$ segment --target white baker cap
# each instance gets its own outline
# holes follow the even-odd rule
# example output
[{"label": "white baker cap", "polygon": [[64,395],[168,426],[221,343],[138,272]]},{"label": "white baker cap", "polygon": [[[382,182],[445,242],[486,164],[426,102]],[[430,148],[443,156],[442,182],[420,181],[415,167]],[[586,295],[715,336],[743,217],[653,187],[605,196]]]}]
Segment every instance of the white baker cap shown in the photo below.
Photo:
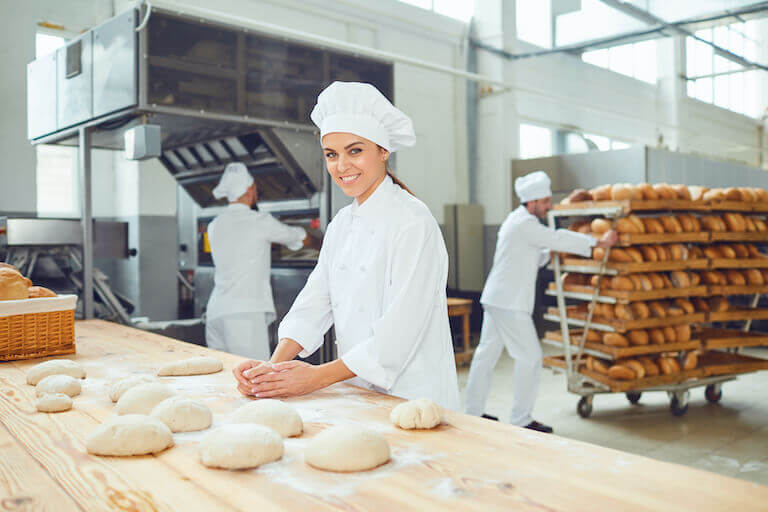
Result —
[{"label": "white baker cap", "polygon": [[516,179],[514,185],[515,191],[522,203],[552,196],[551,187],[551,181],[549,177],[544,171],[538,170]]},{"label": "white baker cap", "polygon": [[404,147],[414,146],[416,140],[412,122],[408,116],[394,106],[380,91],[370,84],[357,82],[337,82],[333,83],[320,93],[310,116],[321,132],[321,137],[329,133],[342,132],[351,133],[367,139],[392,152]]},{"label": "white baker cap", "polygon": [[254,181],[244,164],[239,162],[234,162],[227,165],[218,184],[213,190],[213,194],[216,199],[220,199],[226,197],[230,202],[234,202],[244,194]]}]

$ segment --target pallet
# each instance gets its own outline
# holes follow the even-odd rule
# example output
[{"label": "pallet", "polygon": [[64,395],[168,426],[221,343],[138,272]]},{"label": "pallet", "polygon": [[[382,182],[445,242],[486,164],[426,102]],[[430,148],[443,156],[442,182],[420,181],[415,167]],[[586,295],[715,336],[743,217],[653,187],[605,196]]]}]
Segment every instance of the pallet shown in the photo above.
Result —
[{"label": "pallet", "polygon": [[741,269],[764,268],[768,268],[768,258],[760,258],[754,259],[750,258],[740,259],[717,258],[709,260],[710,265],[709,266],[710,269]]},{"label": "pallet", "polygon": [[737,374],[749,373],[762,370],[768,370],[768,359],[764,359],[726,352],[713,351],[704,353],[699,356],[699,369],[703,371],[704,376],[713,376]]},{"label": "pallet", "polygon": [[702,231],[698,232],[668,233],[659,234],[653,233],[620,233],[618,246],[629,246],[643,244],[658,244],[691,242],[696,243],[704,243],[709,242],[710,238],[709,232]]},{"label": "pallet", "polygon": [[[658,345],[651,344],[643,346],[618,347],[605,345],[601,343],[586,341],[584,347],[593,351],[599,352],[605,357],[614,360],[652,354],[690,350],[696,350],[701,348],[701,342],[698,340],[691,340],[687,342]],[[563,347],[563,339],[560,331],[546,331],[544,339],[551,343],[558,343]],[[581,331],[575,330],[570,337],[571,345],[578,346],[581,339]]]},{"label": "pallet", "polygon": [[[659,272],[665,271],[709,269],[709,260],[702,258],[700,259],[658,262],[624,263],[610,262],[606,263],[606,269],[612,270],[621,273]],[[584,267],[589,269],[594,268],[597,273],[603,263],[592,259],[565,257],[561,263],[565,266]],[[768,267],[768,259],[766,259],[766,267]],[[737,260],[725,260],[728,261],[739,261]],[[743,260],[746,261],[754,261],[752,260]]]},{"label": "pallet", "polygon": [[[641,301],[663,300],[665,299],[696,296],[697,297],[708,296],[709,292],[706,285],[687,288],[669,288],[647,291],[632,291],[601,289],[598,296],[603,298],[608,297],[614,299],[619,303],[627,303]],[[578,285],[567,285],[562,288],[564,292],[578,293],[592,296],[594,292],[594,287]],[[556,287],[554,282],[550,282],[548,289],[555,292]]]},{"label": "pallet", "polygon": [[748,332],[732,329],[705,328],[693,334],[701,340],[702,347],[706,350],[723,349],[742,347],[761,346],[768,346],[768,333]]},{"label": "pallet", "polygon": [[[621,381],[612,379],[605,375],[587,369],[583,362],[578,372],[609,388],[611,392],[642,391],[654,387],[680,383],[685,381],[702,377],[704,373],[701,368],[690,370],[684,370],[677,374],[669,375],[662,375],[626,381]],[[563,356],[543,357],[543,366],[548,367],[562,369],[566,369],[566,362]]]},{"label": "pallet", "polygon": [[709,285],[708,290],[710,295],[750,295],[768,293],[768,285]]},{"label": "pallet", "polygon": [[707,322],[724,322],[735,321],[758,320],[764,320],[768,319],[768,309],[748,308],[733,308],[723,312],[707,312]]},{"label": "pallet", "polygon": [[708,211],[709,205],[704,201],[678,200],[632,200],[614,201],[590,201],[578,202],[567,204],[558,204],[553,207],[554,210],[573,211],[585,210],[599,208],[621,208],[623,214],[640,211]]},{"label": "pallet", "polygon": [[710,232],[710,241],[715,242],[768,242],[768,232]]},{"label": "pallet", "polygon": [[[653,318],[634,320],[624,320],[608,319],[597,317],[592,318],[593,323],[600,325],[609,327],[616,331],[621,333],[635,329],[643,329],[655,327],[671,326],[689,323],[701,322],[705,321],[705,313],[695,313],[676,317],[658,318]],[[547,315],[549,320],[556,321],[560,321],[559,311],[557,307],[552,307],[547,309]],[[571,312],[567,315],[569,320],[576,320],[582,322],[586,321],[587,315],[586,313]]]}]

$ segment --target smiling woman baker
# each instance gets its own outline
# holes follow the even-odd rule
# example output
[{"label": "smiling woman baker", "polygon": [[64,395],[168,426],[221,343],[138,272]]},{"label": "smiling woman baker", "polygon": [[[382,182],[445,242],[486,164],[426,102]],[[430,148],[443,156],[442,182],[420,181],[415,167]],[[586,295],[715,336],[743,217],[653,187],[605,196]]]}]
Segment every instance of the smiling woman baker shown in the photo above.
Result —
[{"label": "smiling woman baker", "polygon": [[[303,395],[349,378],[352,384],[409,399],[427,397],[450,410],[459,406],[457,379],[446,305],[447,254],[439,226],[427,207],[386,170],[390,152],[416,143],[411,119],[395,107],[371,84],[335,82],[321,93],[310,117],[319,128],[328,172],[344,193],[356,199],[340,211],[328,227],[316,267],[279,328],[279,343],[270,361],[245,361],[234,369],[241,393],[261,398]],[[307,357],[319,348],[330,325],[334,325],[340,358],[320,366],[292,360],[298,355]]]}]

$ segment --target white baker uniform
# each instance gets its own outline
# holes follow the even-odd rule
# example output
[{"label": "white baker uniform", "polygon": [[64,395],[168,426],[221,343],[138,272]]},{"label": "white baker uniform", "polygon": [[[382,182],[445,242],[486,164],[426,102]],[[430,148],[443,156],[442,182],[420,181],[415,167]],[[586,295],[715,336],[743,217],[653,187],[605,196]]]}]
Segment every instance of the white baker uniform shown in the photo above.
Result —
[{"label": "white baker uniform", "polygon": [[458,386],[447,309],[446,288],[448,265],[447,253],[439,226],[425,205],[387,177],[360,207],[356,201],[341,210],[328,227],[317,265],[279,328],[279,338],[291,338],[303,347],[300,357],[307,357],[320,347],[327,330],[334,324],[339,356],[348,368],[358,376],[349,383],[408,399],[429,398],[444,407],[456,410],[459,406]]},{"label": "white baker uniform", "polygon": [[554,230],[541,224],[538,219],[522,205],[508,215],[499,230],[493,264],[481,297],[484,313],[480,341],[472,360],[466,392],[466,413],[480,416],[485,412],[485,405],[491,384],[493,370],[504,346],[515,361],[514,378],[514,394],[510,423],[524,427],[533,421],[531,416],[539,386],[542,352],[532,318],[538,269],[548,263],[550,250],[590,256],[592,247],[598,242],[593,237],[563,229]]},{"label": "white baker uniform", "polygon": [[206,342],[209,347],[257,360],[269,360],[270,354],[268,327],[275,319],[275,311],[270,281],[271,243],[279,243],[293,250],[301,249],[306,233],[303,228],[289,226],[282,223],[267,213],[253,211],[246,204],[232,203],[208,225],[208,233],[215,270],[215,285],[208,302],[206,313]]}]

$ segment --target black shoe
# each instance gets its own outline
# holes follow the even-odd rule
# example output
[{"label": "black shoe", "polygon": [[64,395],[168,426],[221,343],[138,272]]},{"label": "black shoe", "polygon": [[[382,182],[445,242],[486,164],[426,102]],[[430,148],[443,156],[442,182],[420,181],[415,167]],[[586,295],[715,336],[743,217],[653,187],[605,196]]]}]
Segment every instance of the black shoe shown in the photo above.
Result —
[{"label": "black shoe", "polygon": [[486,414],[483,414],[481,417],[486,419],[494,421],[498,421],[498,417]]},{"label": "black shoe", "polygon": [[531,422],[523,428],[525,428],[537,431],[544,433],[553,433],[552,427],[543,424],[536,421]]}]

